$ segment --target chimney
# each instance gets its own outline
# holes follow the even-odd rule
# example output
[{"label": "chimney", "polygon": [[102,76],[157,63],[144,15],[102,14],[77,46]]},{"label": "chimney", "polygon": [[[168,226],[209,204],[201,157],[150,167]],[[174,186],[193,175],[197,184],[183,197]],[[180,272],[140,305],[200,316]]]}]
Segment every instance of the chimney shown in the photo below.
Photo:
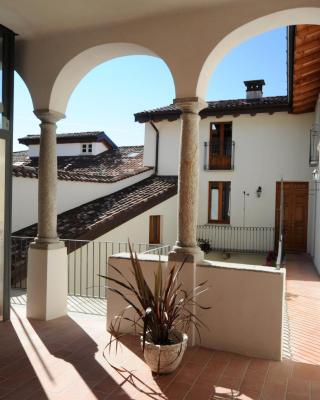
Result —
[{"label": "chimney", "polygon": [[265,84],[265,82],[262,78],[261,80],[254,80],[244,81],[244,83],[246,87],[246,99],[258,99],[263,97],[263,91],[262,89]]}]

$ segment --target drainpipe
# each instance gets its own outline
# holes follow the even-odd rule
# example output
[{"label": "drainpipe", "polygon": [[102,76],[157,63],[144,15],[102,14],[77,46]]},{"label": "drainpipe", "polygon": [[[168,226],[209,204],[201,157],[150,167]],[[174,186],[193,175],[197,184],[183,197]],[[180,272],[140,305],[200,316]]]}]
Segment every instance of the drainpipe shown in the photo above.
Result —
[{"label": "drainpipe", "polygon": [[153,121],[149,121],[150,124],[154,130],[156,134],[156,139],[155,156],[155,175],[159,174],[158,173],[158,162],[159,144],[159,131],[157,127],[156,126]]}]

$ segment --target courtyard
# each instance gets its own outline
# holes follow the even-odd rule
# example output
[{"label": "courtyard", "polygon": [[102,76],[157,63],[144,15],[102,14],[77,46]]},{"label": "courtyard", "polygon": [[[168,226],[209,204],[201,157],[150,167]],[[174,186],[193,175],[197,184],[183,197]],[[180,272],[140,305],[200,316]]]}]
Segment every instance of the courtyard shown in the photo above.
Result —
[{"label": "courtyard", "polygon": [[201,347],[188,348],[182,364],[174,374],[163,376],[153,376],[143,359],[137,338],[130,336],[125,336],[117,355],[106,351],[105,358],[118,369],[112,368],[103,356],[108,339],[105,316],[103,315],[102,300],[69,296],[69,312],[67,316],[46,322],[28,320],[25,316],[24,294],[16,293],[12,300],[12,319],[0,325],[0,349],[2,356],[0,362],[0,398],[25,400],[30,399],[179,399],[216,400],[229,399],[254,400],[315,400],[320,398],[320,339],[318,334],[320,317],[320,280],[308,256],[288,255],[286,263],[287,270],[286,307],[286,314],[284,330],[284,360],[279,362],[246,357],[231,353],[211,350]]}]

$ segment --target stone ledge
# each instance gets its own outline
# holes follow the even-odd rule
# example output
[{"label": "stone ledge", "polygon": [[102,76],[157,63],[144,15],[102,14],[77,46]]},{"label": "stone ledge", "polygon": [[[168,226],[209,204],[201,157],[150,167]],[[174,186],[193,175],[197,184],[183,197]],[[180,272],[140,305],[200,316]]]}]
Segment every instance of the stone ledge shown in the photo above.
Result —
[{"label": "stone ledge", "polygon": [[[168,256],[162,255],[151,254],[137,253],[138,258],[140,261],[144,261],[159,262],[159,256],[161,262],[167,262],[168,260]],[[130,253],[126,252],[122,252],[120,253],[119,253],[109,256],[109,260],[110,258],[119,259],[130,259]]]},{"label": "stone ledge", "polygon": [[270,267],[266,266],[242,264],[234,263],[219,261],[213,261],[205,260],[198,263],[197,262],[197,267],[206,268],[221,268],[237,270],[242,270],[247,271],[258,272],[278,274],[285,274],[286,270],[285,268],[276,269],[275,267]]}]

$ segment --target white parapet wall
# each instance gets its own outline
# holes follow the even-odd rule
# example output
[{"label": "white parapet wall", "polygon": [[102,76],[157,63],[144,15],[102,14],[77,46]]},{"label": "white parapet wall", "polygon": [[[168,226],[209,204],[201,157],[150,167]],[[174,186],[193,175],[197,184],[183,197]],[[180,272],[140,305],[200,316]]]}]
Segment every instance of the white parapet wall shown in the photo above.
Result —
[{"label": "white parapet wall", "polygon": [[[276,360],[280,360],[282,356],[282,325],[285,287],[285,269],[278,270],[269,267],[202,261],[196,268],[196,283],[206,281],[210,289],[198,298],[200,304],[213,307],[205,312],[198,309],[197,316],[208,326],[209,330],[201,329],[201,346],[219,350],[229,351],[250,356]],[[115,294],[108,290],[107,295],[108,308],[107,313],[107,322],[108,326],[113,318],[120,313],[126,304]],[[142,268],[149,282],[153,282],[153,274],[158,265],[159,257],[150,255],[139,255]],[[130,276],[130,261],[128,253],[122,253],[109,258],[109,263],[119,268],[125,276]],[[163,269],[167,268],[167,257],[161,257],[160,261]],[[132,327],[128,323],[123,326],[123,332],[133,332]],[[109,269],[109,276],[119,278],[118,274]]]},{"label": "white parapet wall", "polygon": [[256,266],[218,262],[205,261],[197,265],[196,276],[197,284],[204,281],[212,288],[201,297],[202,304],[213,307],[209,312],[200,310],[198,315],[207,325],[209,329],[203,329],[201,333],[201,342],[203,346],[220,350],[229,351],[245,355],[269,359],[280,360],[282,355],[282,334],[285,285],[285,269],[278,270],[272,267]]}]

